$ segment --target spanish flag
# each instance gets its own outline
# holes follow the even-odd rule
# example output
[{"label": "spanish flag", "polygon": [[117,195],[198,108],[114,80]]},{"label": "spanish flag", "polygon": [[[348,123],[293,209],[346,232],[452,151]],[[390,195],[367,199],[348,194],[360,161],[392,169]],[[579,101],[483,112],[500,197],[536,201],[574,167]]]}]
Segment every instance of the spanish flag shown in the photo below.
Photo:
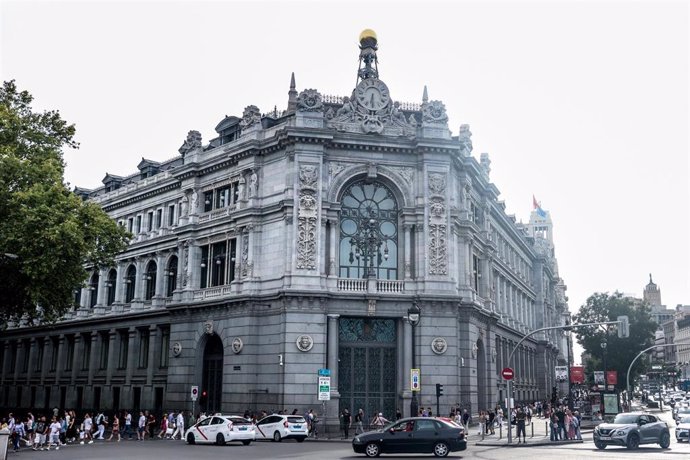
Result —
[{"label": "spanish flag", "polygon": [[536,200],[535,196],[533,194],[533,208],[537,213],[540,217],[545,218],[547,214],[546,213],[541,207],[540,203]]}]

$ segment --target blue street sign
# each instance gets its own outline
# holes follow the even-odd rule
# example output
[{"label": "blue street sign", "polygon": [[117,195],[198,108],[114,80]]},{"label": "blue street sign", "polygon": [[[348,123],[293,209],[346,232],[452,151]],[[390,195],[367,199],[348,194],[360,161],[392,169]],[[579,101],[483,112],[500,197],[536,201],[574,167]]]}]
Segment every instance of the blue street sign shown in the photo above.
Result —
[{"label": "blue street sign", "polygon": [[321,376],[330,376],[331,374],[331,370],[329,369],[319,369],[318,371],[318,375]]}]

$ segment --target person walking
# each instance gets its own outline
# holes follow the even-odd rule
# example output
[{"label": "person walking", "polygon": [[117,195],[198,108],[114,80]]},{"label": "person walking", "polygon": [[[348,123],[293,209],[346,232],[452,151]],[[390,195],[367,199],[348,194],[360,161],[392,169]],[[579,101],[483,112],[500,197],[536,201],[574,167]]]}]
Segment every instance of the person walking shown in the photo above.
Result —
[{"label": "person walking", "polygon": [[93,444],[92,432],[93,428],[93,421],[89,413],[85,413],[84,426],[84,440],[81,441],[80,444],[84,444],[84,443],[88,438],[88,444]]},{"label": "person walking", "polygon": [[50,429],[50,436],[47,449],[45,450],[50,450],[51,446],[55,445],[55,450],[59,450],[60,444],[59,436],[61,425],[56,416],[53,416],[51,422],[49,429]]},{"label": "person walking", "polygon": [[180,435],[180,439],[183,440],[185,435],[185,427],[184,416],[182,411],[178,411],[177,417],[175,422],[176,426],[175,432],[173,434],[171,439],[175,439],[176,434],[179,433]]},{"label": "person walking", "polygon": [[26,432],[24,422],[18,419],[13,425],[11,432],[13,448],[13,452],[18,452],[20,447],[20,441],[26,436]]},{"label": "person walking", "polygon": [[464,426],[466,435],[470,434],[469,433],[469,429],[470,415],[467,409],[463,409],[462,418],[462,425]]},{"label": "person walking", "polygon": [[37,421],[36,426],[34,438],[34,445],[33,450],[43,450],[43,446],[45,442],[46,423],[45,416],[40,416]]},{"label": "person walking", "polygon": [[119,418],[116,413],[113,416],[111,436],[107,439],[107,441],[111,441],[115,436],[118,443],[121,439],[120,432],[120,423]]},{"label": "person walking", "polygon": [[164,413],[162,419],[161,417],[160,431],[157,438],[162,439],[163,437],[167,437],[168,421],[168,414]]},{"label": "person walking", "polygon": [[137,440],[140,441],[144,441],[145,436],[146,432],[146,427],[147,421],[146,416],[145,416],[143,411],[140,411],[138,420],[137,433]]},{"label": "person walking", "polygon": [[346,407],[343,411],[342,418],[344,437],[343,439],[348,439],[349,437],[349,430],[351,426],[352,421],[351,414],[350,414],[348,409]]},{"label": "person walking", "polygon": [[389,422],[383,415],[382,413],[378,413],[374,418],[372,421],[371,425],[378,429],[382,428],[385,424]]},{"label": "person walking", "polygon": [[355,425],[356,423],[355,435],[361,434],[364,433],[363,426],[364,413],[362,408],[360,408],[355,416]]},{"label": "person walking", "polygon": [[102,411],[99,411],[98,415],[96,416],[96,420],[95,420],[97,432],[94,434],[93,439],[95,439],[104,440],[105,428],[105,416]]}]

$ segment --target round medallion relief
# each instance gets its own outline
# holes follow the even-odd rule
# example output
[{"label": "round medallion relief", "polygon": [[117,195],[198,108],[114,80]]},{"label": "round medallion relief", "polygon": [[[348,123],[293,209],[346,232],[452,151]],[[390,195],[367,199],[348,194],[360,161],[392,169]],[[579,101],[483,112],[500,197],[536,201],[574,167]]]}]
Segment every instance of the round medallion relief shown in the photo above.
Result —
[{"label": "round medallion relief", "polygon": [[441,337],[437,337],[432,340],[431,345],[432,351],[437,354],[442,354],[446,352],[448,347],[447,341],[443,338]]},{"label": "round medallion relief", "polygon": [[296,345],[299,350],[303,352],[306,352],[311,350],[313,346],[314,342],[312,337],[308,335],[301,335],[297,338],[296,343]]},{"label": "round medallion relief", "polygon": [[172,347],[172,352],[173,356],[177,357],[180,356],[180,355],[182,351],[182,346],[179,342],[175,342]]},{"label": "round medallion relief", "polygon": [[243,347],[243,341],[239,338],[237,337],[233,339],[231,347],[232,347],[232,351],[236,354],[238,354],[242,351]]}]

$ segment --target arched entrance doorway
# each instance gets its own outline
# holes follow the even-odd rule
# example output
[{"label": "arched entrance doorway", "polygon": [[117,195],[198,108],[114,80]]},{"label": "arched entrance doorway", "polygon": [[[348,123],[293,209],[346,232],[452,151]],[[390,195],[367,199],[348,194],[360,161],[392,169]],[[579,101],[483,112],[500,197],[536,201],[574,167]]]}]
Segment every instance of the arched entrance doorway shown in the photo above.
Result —
[{"label": "arched entrance doorway", "polygon": [[199,401],[200,410],[207,413],[221,412],[222,390],[223,362],[223,343],[217,334],[210,336],[205,345],[203,359],[201,397]]},{"label": "arched entrance doorway", "polygon": [[476,343],[477,351],[476,350],[477,358],[477,396],[478,410],[488,410],[487,391],[487,380],[486,357],[485,349],[482,341],[478,339]]}]

